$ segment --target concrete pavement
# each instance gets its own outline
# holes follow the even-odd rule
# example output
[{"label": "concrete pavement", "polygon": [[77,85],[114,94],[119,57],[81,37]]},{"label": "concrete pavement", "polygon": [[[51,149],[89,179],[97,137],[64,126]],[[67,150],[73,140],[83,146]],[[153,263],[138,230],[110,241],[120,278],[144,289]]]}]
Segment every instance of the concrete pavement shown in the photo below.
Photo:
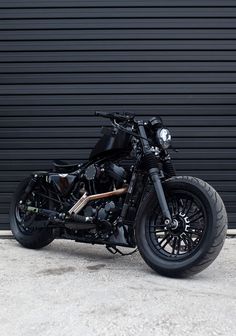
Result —
[{"label": "concrete pavement", "polygon": [[151,336],[198,335],[236,335],[236,238],[226,240],[223,251],[211,267],[193,278],[181,280],[164,278],[151,271],[138,254],[126,257],[114,256],[108,253],[104,247],[79,244],[71,241],[56,240],[50,246],[38,251],[28,250],[21,247],[12,239],[0,240],[0,336],[66,336],[115,335],[119,336],[140,335]]}]

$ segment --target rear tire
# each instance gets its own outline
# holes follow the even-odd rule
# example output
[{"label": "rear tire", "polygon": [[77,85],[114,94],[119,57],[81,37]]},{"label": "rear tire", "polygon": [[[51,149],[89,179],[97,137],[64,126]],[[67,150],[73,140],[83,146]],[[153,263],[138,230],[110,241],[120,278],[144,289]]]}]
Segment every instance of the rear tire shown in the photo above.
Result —
[{"label": "rear tire", "polygon": [[30,178],[27,178],[21,182],[18,186],[13,196],[10,208],[10,227],[14,237],[21,245],[27,248],[34,249],[39,249],[44,247],[51,243],[54,239],[52,230],[47,228],[30,230],[23,230],[20,223],[17,213],[18,209],[17,211],[18,204],[27,185],[28,185]]},{"label": "rear tire", "polygon": [[[154,270],[160,274],[171,277],[185,277],[193,275],[202,271],[210,265],[216,258],[222,249],[226,235],[227,227],[227,215],[223,201],[217,192],[207,183],[197,178],[186,176],[180,176],[169,179],[163,183],[163,187],[171,213],[179,213],[179,227],[169,232],[157,214],[153,222],[153,213],[160,211],[156,195],[154,190],[150,191],[146,196],[138,211],[135,230],[137,245],[141,255],[147,264]],[[187,204],[190,206],[189,215],[184,218],[184,214]],[[173,209],[169,206],[175,201],[170,201],[174,196],[177,200]],[[184,194],[189,201],[181,201],[181,196],[184,200]],[[184,243],[178,243],[182,238],[186,239]],[[164,242],[162,237],[168,237]],[[195,211],[195,218],[193,213]],[[162,247],[166,244],[165,248]]]}]

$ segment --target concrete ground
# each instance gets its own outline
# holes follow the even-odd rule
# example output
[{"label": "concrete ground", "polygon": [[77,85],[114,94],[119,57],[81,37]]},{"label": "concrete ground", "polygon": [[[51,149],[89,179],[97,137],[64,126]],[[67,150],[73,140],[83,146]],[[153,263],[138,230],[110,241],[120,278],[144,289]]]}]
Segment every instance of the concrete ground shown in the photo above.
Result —
[{"label": "concrete ground", "polygon": [[137,336],[196,335],[236,335],[236,239],[228,239],[221,254],[211,267],[193,278],[182,280],[164,278],[156,274],[145,265],[138,253],[129,257],[114,256],[108,253],[104,247],[79,244],[74,242],[57,240],[45,249],[38,251],[28,250],[21,247],[12,239],[0,240],[0,254],[1,258],[0,267],[0,336],[67,336],[114,335],[125,336],[133,335]]}]

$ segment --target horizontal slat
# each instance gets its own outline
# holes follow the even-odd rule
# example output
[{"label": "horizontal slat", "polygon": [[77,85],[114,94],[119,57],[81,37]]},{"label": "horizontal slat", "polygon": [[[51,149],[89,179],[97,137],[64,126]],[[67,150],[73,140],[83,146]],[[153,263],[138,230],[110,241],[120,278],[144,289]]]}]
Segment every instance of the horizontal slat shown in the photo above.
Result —
[{"label": "horizontal slat", "polygon": [[117,94],[86,94],[84,93],[80,95],[78,94],[54,94],[46,95],[48,94],[29,95],[25,94],[21,95],[7,95],[1,96],[0,105],[4,106],[11,105],[20,105],[24,106],[29,105],[56,105],[54,104],[63,105],[91,105],[91,101],[95,105],[106,104],[117,104],[117,111],[121,105],[123,109],[125,105],[141,104],[145,106],[149,104],[153,105],[158,104],[223,104],[235,104],[235,94],[231,93],[227,94],[194,94],[196,93],[189,94],[179,93],[167,94],[169,93],[161,94],[154,93],[152,94],[143,94],[133,93],[127,94],[123,93]]},{"label": "horizontal slat", "polygon": [[39,84],[32,85],[28,84],[16,85],[0,85],[0,95],[18,95],[22,94],[33,95],[56,95],[54,94],[70,95],[79,94],[77,95],[109,94],[107,95],[116,94],[143,94],[141,95],[150,94],[186,94],[188,93],[197,95],[198,94],[214,94],[219,93],[222,97],[224,93],[228,95],[236,92],[236,83],[224,84],[225,83],[217,84],[195,84],[191,83],[187,85],[183,84],[175,85],[177,84],[147,84],[143,83],[137,84],[103,84],[99,83],[97,84],[51,84],[37,85]]},{"label": "horizontal slat", "polygon": [[29,117],[36,116],[42,116],[46,117],[55,116],[53,117],[63,116],[65,121],[70,116],[78,116],[82,117],[87,116],[94,116],[95,111],[98,110],[109,112],[115,112],[119,111],[122,112],[126,111],[133,113],[141,118],[146,118],[146,115],[151,116],[159,115],[165,118],[165,116],[186,116],[186,120],[191,119],[191,116],[220,116],[225,115],[235,116],[236,106],[236,102],[230,105],[226,104],[219,105],[214,103],[210,105],[202,104],[195,105],[191,104],[179,105],[169,105],[167,100],[165,104],[150,104],[146,105],[134,103],[127,106],[123,104],[106,104],[106,100],[101,104],[94,104],[91,100],[89,105],[67,105],[65,108],[64,104],[60,105],[48,105],[38,106],[34,104],[29,106],[25,105],[15,105],[0,106],[0,116],[6,117],[7,116],[25,116]]},{"label": "horizontal slat", "polygon": [[17,0],[1,0],[0,8],[51,8],[65,7],[69,8],[73,7],[74,8],[78,7],[83,8],[83,7],[87,8],[96,7],[94,8],[105,7],[117,8],[124,7],[142,7],[140,8],[147,7],[177,7],[218,7],[216,6],[225,7],[229,6],[234,7],[236,2],[233,0],[224,0],[222,4],[222,0],[198,0],[197,6],[195,0],[178,0],[178,2],[175,0],[155,0],[157,1],[150,0],[146,0],[144,5],[143,0],[130,1],[124,0],[119,0],[119,2],[112,0],[102,0],[98,2],[97,0],[67,0],[65,5],[65,0],[57,0],[56,2],[53,0],[41,0],[40,2],[36,2],[29,0],[21,0],[21,3]]},{"label": "horizontal slat", "polygon": [[[91,51],[134,50],[138,51],[147,50],[183,50],[181,51],[190,50],[236,50],[235,40],[155,40],[143,40],[137,41],[127,40],[119,41],[121,40],[112,41],[114,40],[104,41],[79,41],[69,41],[66,40],[62,41],[5,41],[1,42],[1,50],[5,52],[6,51],[56,51],[74,50],[85,51],[91,50]],[[122,24],[120,21],[118,25]]]},{"label": "horizontal slat", "polygon": [[50,82],[50,75],[46,73],[68,73],[72,72],[72,79],[73,77],[73,73],[90,73],[94,74],[101,73],[112,73],[112,75],[123,73],[133,73],[142,78],[141,73],[153,73],[158,81],[158,73],[167,75],[173,73],[179,74],[179,76],[186,72],[196,74],[194,73],[204,72],[203,77],[207,75],[210,72],[214,72],[218,73],[225,72],[232,72],[235,76],[236,68],[236,61],[228,62],[196,62],[152,62],[143,60],[142,62],[85,62],[87,61],[79,62],[72,62],[28,63],[0,63],[0,72],[3,74],[11,74],[22,73],[22,79],[26,73],[43,73],[45,78]]},{"label": "horizontal slat", "polygon": [[[67,19],[87,19],[91,18],[95,19],[128,18],[188,18],[229,18],[236,17],[236,7],[197,7],[193,9],[188,7],[146,7],[134,7],[130,8],[124,7],[119,7],[112,11],[110,6],[101,8],[97,7],[85,8],[78,7],[68,8],[37,8],[37,10],[30,8],[25,8],[23,9],[19,8],[1,9],[0,15],[0,19],[3,19],[7,22],[1,21],[0,23],[0,27],[10,27],[14,29],[19,21],[16,19],[27,19],[27,21],[23,21],[23,28],[35,28],[35,19],[37,19],[37,27],[44,23],[44,24],[49,21],[46,19],[54,19],[53,24],[58,25],[59,20],[60,18]],[[178,6],[179,0],[174,2]],[[159,4],[156,0],[154,5]],[[169,6],[167,1],[165,6]]]},{"label": "horizontal slat", "polygon": [[[98,27],[94,27],[94,19],[93,24],[93,28],[84,29],[84,22],[79,21],[77,22],[64,23],[59,22],[57,26],[54,22],[50,22],[50,26],[54,29],[46,29],[48,25],[43,25],[41,31],[38,26],[38,24],[29,30],[22,29],[21,21],[14,27],[18,30],[0,30],[0,41],[9,41],[46,40],[50,40],[54,41],[59,40],[65,40],[69,41],[76,40],[80,41],[99,40],[134,40],[132,41],[139,40],[180,40],[218,40],[222,39],[227,40],[234,40],[235,38],[236,18],[231,21],[231,27],[235,29],[204,29],[204,27],[200,29],[190,29],[181,18],[180,23],[180,28],[169,29],[160,29],[155,27],[159,25],[159,21],[148,29],[139,29],[140,25],[146,28],[146,22],[142,24],[142,18],[137,26],[137,27],[126,29],[123,26],[122,29],[111,29],[111,27],[106,28],[105,22],[103,19],[101,24],[98,20]],[[221,27],[220,18],[218,22]],[[204,25],[203,21],[200,25]],[[150,23],[148,20],[148,27]],[[101,29],[98,28],[102,25]]]},{"label": "horizontal slat", "polygon": [[113,94],[152,94],[181,93],[179,94],[188,93],[192,93],[196,94],[201,93],[224,93],[228,94],[232,93],[236,93],[236,84],[216,84],[212,85],[204,84],[190,84],[186,86],[185,84],[180,84],[177,86],[174,84],[146,84],[133,84],[132,86],[128,84],[87,84],[89,85],[81,84],[69,84],[47,85],[49,84],[41,85],[8,85],[0,85],[0,94],[3,95],[26,94],[30,95],[37,94],[71,94],[69,95],[77,94]]},{"label": "horizontal slat", "polygon": [[0,230],[5,230],[7,229],[8,231],[9,227],[9,215],[7,214],[0,214]]},{"label": "horizontal slat", "polygon": [[[195,176],[202,179],[210,182],[210,183],[214,182],[221,181],[224,183],[226,181],[235,181],[236,179],[236,171],[232,170],[224,170],[226,169],[219,170],[213,170],[212,171],[211,166],[209,170],[207,170],[207,167],[200,169],[202,170],[197,170],[198,166],[196,164],[195,169],[193,166],[192,168],[188,170],[184,170],[184,166],[182,169],[178,169],[177,171],[178,175],[180,175],[189,176],[187,175]],[[215,169],[219,166],[215,165]],[[221,169],[220,166],[219,169]]]},{"label": "horizontal slat", "polygon": [[[232,18],[184,18],[175,18],[171,17],[163,18],[155,18],[155,13],[153,18],[105,18],[95,18],[83,20],[79,19],[59,20],[38,20],[40,25],[35,25],[32,27],[32,21],[31,26],[27,26],[23,23],[26,21],[19,20],[15,25],[14,29],[18,28],[19,29],[25,30],[24,28],[32,29],[29,28],[38,29],[51,29],[49,28],[58,29],[119,29],[122,35],[122,29],[187,29],[236,29],[236,15]],[[1,28],[6,29],[6,25]],[[175,35],[170,38],[175,39]],[[234,13],[236,13],[236,9],[234,9]]]},{"label": "horizontal slat", "polygon": [[[173,138],[173,143],[174,147],[181,149],[182,148],[199,148],[197,149],[203,148],[207,148],[211,150],[212,148],[216,148],[224,150],[225,149],[231,148],[236,149],[236,145],[235,138],[224,138],[224,136],[220,137],[220,136],[217,138],[213,138],[215,137],[209,138],[184,138]],[[226,134],[227,136],[227,132],[226,130]]]},{"label": "horizontal slat", "polygon": [[[177,171],[182,170],[190,171],[194,171],[198,170],[199,174],[197,172],[196,175],[200,175],[202,170],[208,170],[209,175],[211,170],[215,170],[217,171],[220,169],[224,170],[224,174],[226,177],[228,173],[229,174],[231,174],[231,170],[232,170],[236,169],[236,161],[230,160],[232,159],[226,160],[219,160],[221,159],[213,160],[206,160],[208,159],[202,160],[197,159],[195,160],[178,160],[176,159],[174,160]],[[185,175],[194,175],[187,171]],[[229,180],[233,179],[228,175],[228,180]],[[207,174],[206,177],[208,176]]]},{"label": "horizontal slat", "polygon": [[[235,61],[236,54],[236,50],[223,50],[219,51],[211,50],[204,50],[192,51],[186,50],[182,51],[176,50],[141,50],[137,51],[135,50],[103,51],[70,51],[66,50],[58,51],[48,51],[46,50],[42,52],[32,51],[17,51],[0,53],[0,62],[17,62],[20,67],[20,62],[30,63],[33,62],[38,62],[38,67],[41,62],[101,62],[131,61],[132,63],[138,61],[150,61],[154,62],[161,61],[199,61]],[[210,67],[212,63],[208,63]]]},{"label": "horizontal slat", "polygon": [[[15,171],[9,170],[5,170],[7,171],[0,171],[0,183],[3,182],[17,182],[23,180],[23,179],[31,174],[31,170],[27,171],[27,170],[22,171],[20,170],[13,170]],[[50,168],[49,166],[48,168]]]},{"label": "horizontal slat", "polygon": [[[215,182],[211,182],[211,184],[217,191],[222,192],[235,192],[236,190],[236,181],[213,181]],[[232,203],[235,205],[236,207],[236,203]],[[236,209],[235,210],[236,212]]]},{"label": "horizontal slat", "polygon": [[12,193],[0,193],[0,204],[9,204],[11,201],[12,197]]},{"label": "horizontal slat", "polygon": [[[236,83],[236,71],[231,73],[227,72],[211,72],[205,71],[205,73],[194,71],[196,72],[150,72],[148,70],[142,73],[138,72],[140,69],[137,67],[137,72],[126,72],[123,71],[124,67],[121,63],[122,70],[123,72],[111,72],[83,73],[85,72],[73,73],[70,72],[64,73],[2,73],[0,77],[0,84],[8,85],[11,84],[52,84],[57,85],[58,83],[69,84],[75,83],[76,84],[105,84],[109,83],[114,84],[119,83],[117,84],[156,83],[154,84],[163,83],[175,84],[184,83],[186,85],[190,83],[206,83],[214,85],[220,83]],[[30,70],[28,71],[38,71],[36,63]],[[20,66],[16,69],[21,70]],[[3,71],[7,71],[8,67]],[[230,66],[228,63],[228,69]],[[40,66],[40,72],[42,69]],[[50,71],[49,67],[48,71]]]},{"label": "horizontal slat", "polygon": [[[9,206],[10,208],[9,203],[0,203],[0,214],[6,214],[6,216],[9,212]],[[2,229],[0,225],[0,231]]]},{"label": "horizontal slat", "polygon": [[234,229],[236,229],[236,213],[228,213],[228,219],[230,224],[229,228]]},{"label": "horizontal slat", "polygon": [[[1,180],[0,185],[1,194],[2,193],[12,193],[16,190],[17,184],[18,186],[19,181],[6,182],[2,182]],[[1,207],[1,203],[0,205]],[[1,213],[1,209],[0,211]]]}]

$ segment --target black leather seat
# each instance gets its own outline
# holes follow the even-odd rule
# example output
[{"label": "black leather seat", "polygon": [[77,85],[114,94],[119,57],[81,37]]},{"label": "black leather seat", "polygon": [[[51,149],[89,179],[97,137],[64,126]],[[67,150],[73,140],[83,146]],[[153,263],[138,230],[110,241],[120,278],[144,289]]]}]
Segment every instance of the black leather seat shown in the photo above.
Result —
[{"label": "black leather seat", "polygon": [[54,162],[53,160],[53,164],[54,170],[55,172],[64,173],[70,173],[75,171],[78,170],[79,166],[79,164],[72,164],[68,163],[65,161],[59,160],[55,160]]}]

